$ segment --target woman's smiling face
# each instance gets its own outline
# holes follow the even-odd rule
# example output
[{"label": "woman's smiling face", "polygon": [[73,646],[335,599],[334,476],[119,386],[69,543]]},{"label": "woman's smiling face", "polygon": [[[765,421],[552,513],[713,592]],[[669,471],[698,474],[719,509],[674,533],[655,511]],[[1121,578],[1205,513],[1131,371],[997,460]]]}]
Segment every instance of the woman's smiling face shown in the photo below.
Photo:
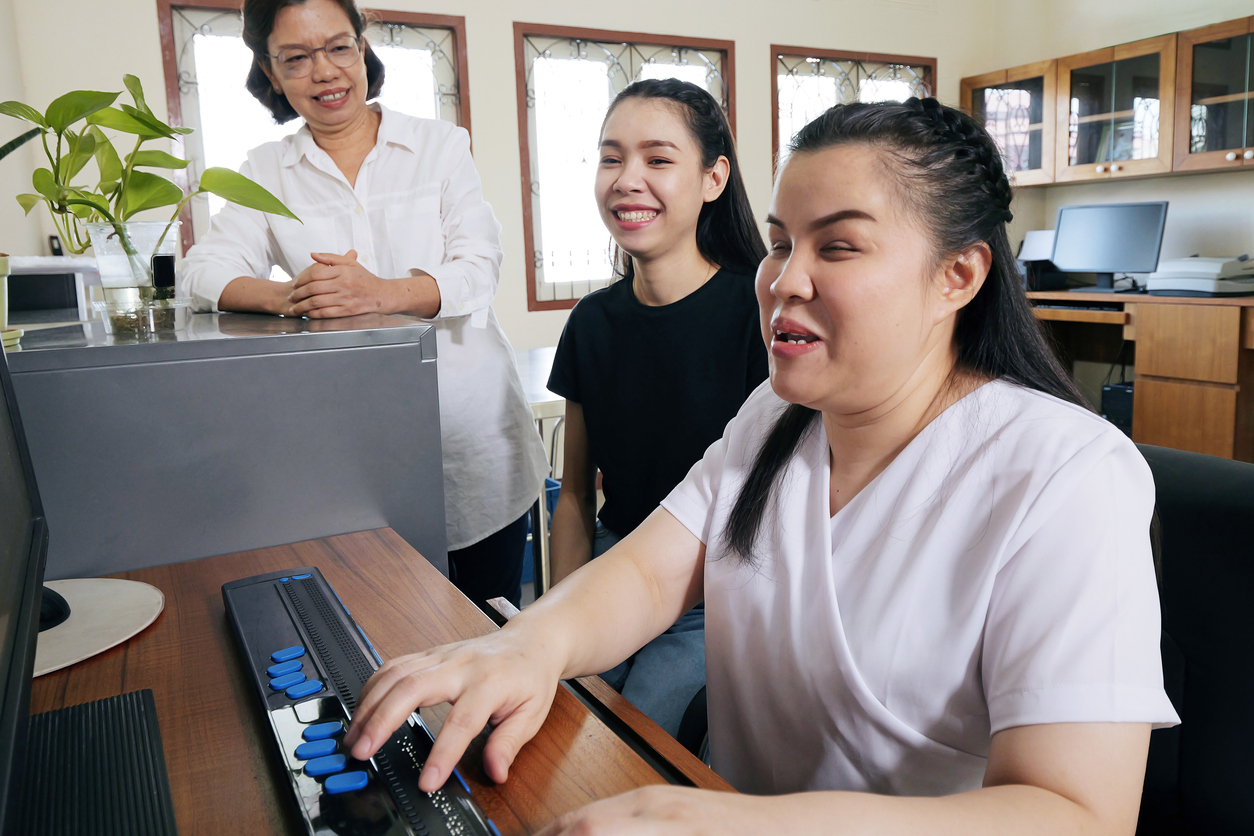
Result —
[{"label": "woman's smiling face", "polygon": [[608,116],[602,132],[599,163],[594,188],[600,214],[616,243],[626,252],[636,258],[653,258],[695,237],[698,218],[703,204],[719,197],[726,182],[726,158],[720,158],[709,172],[702,166],[702,154],[681,113],[681,106],[664,101],[633,97],[620,102]]},{"label": "woman's smiling face", "polygon": [[344,10],[333,0],[306,0],[279,10],[267,43],[270,56],[276,56],[287,47],[300,47],[313,52],[311,72],[301,78],[286,78],[278,60],[271,58],[265,69],[273,85],[285,95],[292,106],[313,130],[333,130],[360,117],[365,106],[368,85],[365,61],[361,58],[345,69],[334,64],[322,49],[331,39],[344,36],[355,37],[353,26]]},{"label": "woman's smiling face", "polygon": [[838,414],[856,415],[888,403],[919,374],[928,356],[950,348],[954,314],[961,306],[950,299],[944,263],[937,265],[932,240],[896,190],[902,188],[889,169],[891,157],[866,145],[851,144],[791,155],[778,175],[769,216],[769,253],[758,270],[756,286],[764,338],[769,348],[772,387],[783,400]]}]

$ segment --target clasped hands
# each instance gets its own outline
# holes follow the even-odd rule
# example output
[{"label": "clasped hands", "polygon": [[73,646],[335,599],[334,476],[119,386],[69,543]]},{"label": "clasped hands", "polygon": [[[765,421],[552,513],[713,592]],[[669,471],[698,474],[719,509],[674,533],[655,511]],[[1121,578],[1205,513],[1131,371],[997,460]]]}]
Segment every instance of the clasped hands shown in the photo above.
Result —
[{"label": "clasped hands", "polygon": [[283,313],[289,316],[306,316],[312,319],[343,317],[366,313],[398,313],[395,289],[391,281],[376,276],[358,262],[356,250],[350,250],[342,256],[332,253],[311,253],[314,263],[297,275],[290,284],[289,305]]}]

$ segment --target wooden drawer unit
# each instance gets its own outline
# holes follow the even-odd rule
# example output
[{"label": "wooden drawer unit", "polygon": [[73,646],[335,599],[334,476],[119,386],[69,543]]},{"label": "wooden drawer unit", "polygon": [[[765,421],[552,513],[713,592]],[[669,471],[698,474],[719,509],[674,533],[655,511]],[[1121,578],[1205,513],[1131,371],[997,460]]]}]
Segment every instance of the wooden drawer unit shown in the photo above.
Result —
[{"label": "wooden drawer unit", "polygon": [[1142,377],[1138,375],[1134,389],[1133,438],[1137,443],[1173,448],[1233,459],[1239,390],[1235,387],[1186,381]]},{"label": "wooden drawer unit", "polygon": [[1241,308],[1232,306],[1137,303],[1135,315],[1137,348],[1136,371],[1138,377],[1145,375],[1213,383],[1234,384],[1238,383],[1238,365],[1241,335]]}]

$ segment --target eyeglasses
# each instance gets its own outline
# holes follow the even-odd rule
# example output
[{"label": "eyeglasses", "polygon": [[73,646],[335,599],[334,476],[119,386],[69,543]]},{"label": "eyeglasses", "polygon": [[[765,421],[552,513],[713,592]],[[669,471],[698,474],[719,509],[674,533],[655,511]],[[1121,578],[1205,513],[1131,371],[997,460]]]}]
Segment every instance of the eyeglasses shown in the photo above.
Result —
[{"label": "eyeglasses", "polygon": [[324,53],[331,63],[341,68],[350,68],[361,59],[361,49],[359,39],[350,35],[343,35],[331,39],[321,48],[311,50],[297,46],[286,47],[276,55],[269,55],[285,79],[303,78],[312,72],[315,54],[320,51]]}]

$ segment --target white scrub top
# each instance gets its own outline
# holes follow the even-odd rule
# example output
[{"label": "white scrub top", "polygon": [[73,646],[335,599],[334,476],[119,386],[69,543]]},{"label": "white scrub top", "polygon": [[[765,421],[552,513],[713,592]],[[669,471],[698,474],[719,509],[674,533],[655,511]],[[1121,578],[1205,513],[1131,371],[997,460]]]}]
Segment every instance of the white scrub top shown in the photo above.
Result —
[{"label": "white scrub top", "polygon": [[[238,276],[268,277],[276,264],[293,277],[312,264],[311,252],[343,253],[355,248],[361,265],[382,278],[400,278],[420,269],[434,277],[441,293],[441,308],[435,319],[447,537],[450,551],[472,545],[517,520],[536,501],[549,467],[523,391],[512,350],[491,309],[501,264],[500,226],[483,197],[466,130],[445,121],[415,118],[372,104],[381,114],[376,146],[367,155],[352,187],[325,151],[317,146],[307,126],[282,140],[254,148],[239,171],[274,193],[303,223],[230,204],[213,217],[211,230],[183,261],[180,283],[200,311],[216,311],[222,290]],[[396,427],[395,444],[404,445],[408,428]]]},{"label": "white scrub top", "polygon": [[1131,722],[1171,725],[1180,722],[1162,687],[1159,608],[1149,536],[1155,493],[1150,471],[1133,444],[1108,422],[1072,404],[1007,382],[988,382],[937,417],[876,478],[833,517],[829,515],[830,451],[820,420],[800,443],[761,526],[755,567],[725,553],[721,531],[764,436],[784,405],[766,382],[751,396],[727,430],[662,505],[708,546],[704,579],[710,750],[713,768],[741,791],[768,794],[835,789],[902,795],[943,795],[981,787],[992,733],[1020,725],[1059,722]]}]

